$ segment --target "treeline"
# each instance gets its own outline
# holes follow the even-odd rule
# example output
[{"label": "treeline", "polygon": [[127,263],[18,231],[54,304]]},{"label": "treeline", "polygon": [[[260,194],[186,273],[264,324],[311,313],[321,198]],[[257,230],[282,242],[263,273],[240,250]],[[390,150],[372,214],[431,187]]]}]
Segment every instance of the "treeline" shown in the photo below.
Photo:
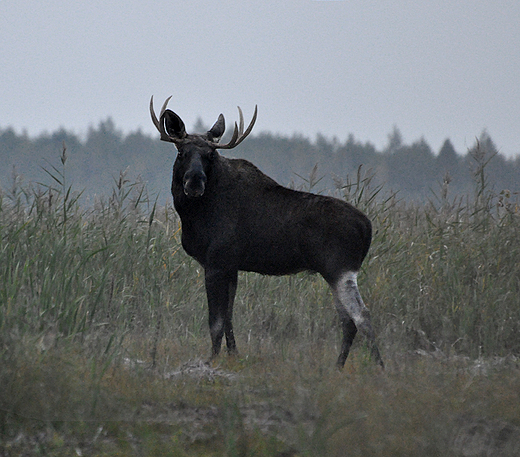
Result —
[{"label": "treeline", "polygon": [[[478,168],[474,154],[480,155],[480,162],[487,162],[486,169],[489,184],[498,192],[504,189],[515,191],[520,190],[520,156],[510,160],[499,153],[487,131],[482,132],[473,146],[463,153],[455,150],[448,138],[439,151],[433,151],[424,139],[405,145],[398,129],[394,129],[388,137],[388,145],[380,152],[370,143],[358,142],[352,134],[343,142],[319,135],[313,140],[297,135],[289,137],[264,133],[253,135],[233,151],[222,151],[225,155],[244,158],[253,162],[263,171],[282,184],[298,187],[313,187],[315,191],[327,192],[355,177],[360,167],[374,175],[373,182],[389,191],[396,192],[403,199],[421,201],[431,198],[443,182],[449,182],[450,195],[466,194],[473,189],[474,175]],[[132,182],[146,182],[148,191],[158,196],[161,203],[170,200],[169,190],[175,150],[172,145],[138,131],[125,135],[118,130],[110,118],[91,128],[84,139],[64,129],[32,138],[24,133],[18,134],[11,128],[0,129],[0,187],[7,192],[21,182],[48,183],[54,179],[48,175],[63,172],[67,183],[77,191],[83,190],[87,199],[99,195],[107,195],[118,181],[122,172]],[[65,166],[59,161],[66,147]],[[203,123],[199,120],[195,129],[204,129]]]}]

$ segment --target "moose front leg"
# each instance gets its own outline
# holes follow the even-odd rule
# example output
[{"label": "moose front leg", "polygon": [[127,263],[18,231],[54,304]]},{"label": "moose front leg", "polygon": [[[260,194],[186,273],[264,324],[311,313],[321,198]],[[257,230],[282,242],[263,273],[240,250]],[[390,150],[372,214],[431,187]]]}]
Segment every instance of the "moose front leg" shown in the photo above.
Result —
[{"label": "moose front leg", "polygon": [[209,312],[209,324],[212,343],[212,359],[220,353],[222,338],[226,335],[227,348],[229,353],[236,353],[236,345],[233,331],[232,322],[233,305],[236,292],[238,275],[237,271],[229,271],[218,269],[207,268],[205,272],[205,281]]}]

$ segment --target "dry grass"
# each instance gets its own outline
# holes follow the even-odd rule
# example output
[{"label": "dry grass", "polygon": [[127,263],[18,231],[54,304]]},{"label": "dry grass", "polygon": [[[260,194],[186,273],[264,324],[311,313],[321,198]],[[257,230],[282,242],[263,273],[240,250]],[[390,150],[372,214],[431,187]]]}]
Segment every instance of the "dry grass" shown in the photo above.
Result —
[{"label": "dry grass", "polygon": [[[284,351],[272,351],[267,346],[256,353],[246,345],[243,358],[223,356],[212,365],[205,364],[197,358],[200,348],[179,346],[166,341],[160,342],[156,357],[160,362],[153,367],[146,342],[133,341],[132,357],[115,361],[104,367],[102,358],[86,359],[74,351],[55,347],[40,354],[33,342],[23,353],[4,360],[2,386],[2,445],[5,455],[16,455],[20,452],[38,452],[45,455],[68,455],[77,449],[83,455],[296,455],[328,456],[359,455],[367,456],[410,455],[516,455],[498,453],[520,447],[520,418],[518,410],[520,386],[520,362],[514,358],[475,361],[460,357],[449,358],[417,353],[387,354],[387,369],[383,372],[372,363],[361,350],[355,351],[342,372],[335,370],[333,348],[319,343],[309,345],[287,344]],[[480,454],[465,454],[476,442],[480,447]]]},{"label": "dry grass", "polygon": [[37,188],[16,188],[0,194],[0,455],[95,455],[264,456],[516,455],[520,447],[519,374],[520,334],[520,252],[519,209],[512,193],[495,193],[487,187],[484,171],[485,158],[476,157],[476,195],[450,199],[446,182],[437,202],[424,206],[406,204],[371,187],[370,177],[361,175],[338,190],[372,217],[376,231],[372,249],[360,279],[360,290],[371,310],[387,370],[382,373],[369,358],[359,337],[342,373],[333,368],[339,350],[340,332],[330,293],[320,276],[304,274],[279,279],[241,273],[236,304],[235,326],[240,357],[221,357],[210,366],[201,361],[210,353],[202,270],[180,248],[178,222],[171,208],[158,208],[146,194],[146,189],[126,182],[123,174],[110,197],[82,207],[65,178],[65,168],[52,170],[53,185]]}]

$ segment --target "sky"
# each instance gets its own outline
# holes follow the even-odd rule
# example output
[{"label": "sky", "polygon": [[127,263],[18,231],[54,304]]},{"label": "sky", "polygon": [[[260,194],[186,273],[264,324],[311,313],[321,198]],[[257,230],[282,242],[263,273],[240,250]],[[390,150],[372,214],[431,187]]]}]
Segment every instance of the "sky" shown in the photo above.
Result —
[{"label": "sky", "polygon": [[109,116],[124,134],[138,130],[158,136],[147,111],[150,98],[153,94],[157,111],[165,98],[172,95],[169,107],[182,117],[189,131],[199,117],[209,126],[224,112],[229,128],[238,117],[237,105],[242,107],[247,123],[258,104],[258,118],[253,133],[268,132],[290,136],[297,134],[314,139],[318,133],[344,142],[351,133],[358,141],[371,143],[382,150],[396,125],[407,145],[423,137],[436,153],[448,137],[458,152],[464,154],[485,128],[500,152],[507,156],[520,155],[520,2],[516,0],[392,0],[261,0],[177,1],[111,0],[75,2],[68,0],[0,0],[0,130],[10,127],[33,136],[63,128],[82,136]]}]

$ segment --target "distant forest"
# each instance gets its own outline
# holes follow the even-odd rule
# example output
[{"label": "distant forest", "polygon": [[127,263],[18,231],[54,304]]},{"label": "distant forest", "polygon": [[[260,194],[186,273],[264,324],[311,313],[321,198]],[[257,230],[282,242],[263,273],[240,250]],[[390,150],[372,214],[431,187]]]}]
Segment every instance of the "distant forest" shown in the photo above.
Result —
[{"label": "distant forest", "polygon": [[[379,152],[371,143],[361,143],[351,134],[344,143],[319,135],[313,140],[297,135],[290,137],[263,133],[251,136],[234,150],[220,152],[226,156],[245,158],[282,184],[327,193],[342,183],[355,180],[360,166],[363,172],[373,175],[373,185],[382,185],[385,191],[394,192],[403,200],[426,201],[439,191],[443,182],[448,179],[450,196],[469,193],[474,189],[475,151],[484,156],[489,183],[497,192],[507,189],[513,192],[520,190],[520,157],[509,159],[498,153],[495,144],[486,131],[482,132],[473,146],[466,151],[456,151],[448,138],[439,151],[433,151],[424,139],[405,145],[400,132],[396,126],[388,136],[387,146]],[[44,169],[54,174],[64,170],[60,158],[65,144],[67,159],[64,168],[67,185],[72,185],[73,191],[83,191],[83,198],[89,199],[110,194],[122,172],[129,181],[146,183],[147,191],[162,204],[172,200],[169,193],[172,166],[176,151],[172,144],[161,142],[157,136],[151,137],[139,131],[125,135],[120,132],[110,118],[90,128],[84,139],[63,129],[33,138],[24,133],[18,134],[11,128],[0,129],[0,187],[4,193],[21,183],[35,183],[53,184],[53,179]],[[194,129],[203,132],[205,125],[199,120]]]}]

